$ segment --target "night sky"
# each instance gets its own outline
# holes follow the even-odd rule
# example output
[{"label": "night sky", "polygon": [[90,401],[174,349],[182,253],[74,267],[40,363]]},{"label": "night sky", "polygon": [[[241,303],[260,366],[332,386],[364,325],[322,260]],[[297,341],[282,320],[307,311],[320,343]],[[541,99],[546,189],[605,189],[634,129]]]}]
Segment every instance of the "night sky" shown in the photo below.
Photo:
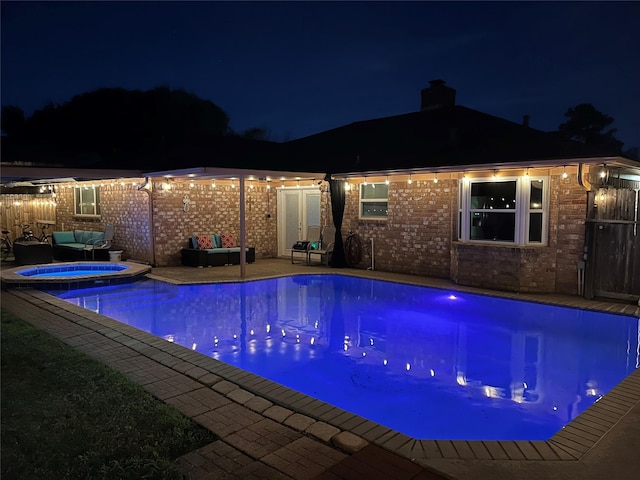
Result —
[{"label": "night sky", "polygon": [[458,91],[456,103],[517,122],[527,113],[533,128],[556,130],[568,108],[586,102],[616,119],[617,137],[628,147],[640,146],[640,2],[493,2],[282,2],[1,2],[1,104],[20,106],[28,115],[48,102],[63,103],[77,94],[107,86],[146,90],[163,85],[186,90],[216,103],[230,115],[232,128],[239,131],[253,126],[268,128],[274,140],[294,139],[357,121],[417,111],[420,106],[420,90],[439,77]]}]

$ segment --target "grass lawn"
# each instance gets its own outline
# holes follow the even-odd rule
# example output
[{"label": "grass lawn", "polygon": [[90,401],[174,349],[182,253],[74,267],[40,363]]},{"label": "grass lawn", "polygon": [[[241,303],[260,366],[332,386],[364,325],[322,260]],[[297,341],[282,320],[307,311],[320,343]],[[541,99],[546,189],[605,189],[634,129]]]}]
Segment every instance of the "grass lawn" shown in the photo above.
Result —
[{"label": "grass lawn", "polygon": [[1,475],[3,479],[178,479],[182,476],[173,463],[176,458],[217,439],[212,433],[194,423],[172,407],[161,402],[120,374],[108,368],[3,310],[1,324]]}]

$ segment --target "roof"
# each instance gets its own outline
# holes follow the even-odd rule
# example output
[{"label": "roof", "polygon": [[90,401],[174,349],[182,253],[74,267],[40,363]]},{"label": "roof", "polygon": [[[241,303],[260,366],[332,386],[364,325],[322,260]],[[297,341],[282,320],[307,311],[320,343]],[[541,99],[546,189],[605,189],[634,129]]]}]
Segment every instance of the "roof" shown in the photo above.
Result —
[{"label": "roof", "polygon": [[[318,178],[325,173],[342,175],[425,170],[434,171],[532,166],[541,165],[567,165],[573,162],[622,163],[640,169],[640,163],[621,158],[618,153],[565,140],[556,133],[545,132],[461,106],[452,105],[423,111],[357,122],[303,138],[283,143],[247,139],[230,136],[192,136],[182,143],[170,144],[164,142],[129,151],[66,151],[53,147],[23,145],[6,137],[2,138],[3,182],[8,181],[4,161],[30,162],[47,167],[53,166],[84,170],[86,179],[95,177],[86,170],[113,170],[132,171],[132,176],[176,173],[191,169],[193,177],[220,177],[243,174],[260,177],[275,176],[299,177]],[[36,178],[38,172],[32,172],[28,177]],[[17,181],[21,173],[15,171]],[[65,172],[63,176],[77,176]]]},{"label": "roof", "polygon": [[619,153],[586,146],[582,144],[562,139],[558,134],[541,131],[462,106],[450,106],[437,109],[357,122],[287,143],[289,155],[301,162],[324,165],[331,173],[350,173],[376,171],[390,171],[425,168],[461,167],[516,163],[528,161],[579,159],[612,156],[618,157]]}]

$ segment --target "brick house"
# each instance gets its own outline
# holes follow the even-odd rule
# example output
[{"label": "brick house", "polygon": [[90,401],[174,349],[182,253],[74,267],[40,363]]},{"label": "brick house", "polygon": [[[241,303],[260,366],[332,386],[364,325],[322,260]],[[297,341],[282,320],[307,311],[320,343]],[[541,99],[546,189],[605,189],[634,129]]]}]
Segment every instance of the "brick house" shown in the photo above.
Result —
[{"label": "brick house", "polygon": [[[107,164],[112,170],[62,169],[3,166],[2,183],[30,179],[53,188],[30,198],[55,196],[54,218],[57,229],[94,228],[110,223],[116,225],[115,245],[126,250],[124,256],[159,266],[180,265],[180,251],[193,233],[244,232],[245,244],[256,248],[256,259],[284,256],[294,240],[304,236],[306,224],[332,224],[330,197],[325,177],[343,181],[346,195],[341,237],[355,231],[363,242],[362,258],[350,258],[358,267],[451,279],[458,284],[518,292],[551,292],[583,295],[592,259],[584,251],[590,247],[590,220],[622,221],[637,229],[640,163],[560,139],[556,135],[530,128],[527,117],[521,125],[455,104],[455,91],[438,80],[422,91],[422,104],[419,112],[359,122],[282,144],[229,140],[196,144],[174,151],[164,151],[152,159],[138,158]],[[638,238],[636,230],[628,239],[632,253],[627,264],[620,266],[632,278],[620,288],[626,296],[640,295]],[[38,213],[16,212],[16,193],[3,187],[2,217],[34,222]],[[79,197],[98,200],[99,210],[79,213]]]}]

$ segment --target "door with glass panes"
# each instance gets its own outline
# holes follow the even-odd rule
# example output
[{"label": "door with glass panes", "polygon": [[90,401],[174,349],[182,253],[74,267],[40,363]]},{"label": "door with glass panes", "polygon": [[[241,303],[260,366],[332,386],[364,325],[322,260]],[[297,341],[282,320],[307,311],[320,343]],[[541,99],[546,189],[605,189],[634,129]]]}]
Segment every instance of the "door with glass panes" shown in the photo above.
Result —
[{"label": "door with glass panes", "polygon": [[277,202],[278,210],[278,256],[290,256],[292,246],[297,240],[305,240],[308,225],[321,225],[320,203],[321,199],[321,192],[316,188],[283,188],[278,190]]}]

